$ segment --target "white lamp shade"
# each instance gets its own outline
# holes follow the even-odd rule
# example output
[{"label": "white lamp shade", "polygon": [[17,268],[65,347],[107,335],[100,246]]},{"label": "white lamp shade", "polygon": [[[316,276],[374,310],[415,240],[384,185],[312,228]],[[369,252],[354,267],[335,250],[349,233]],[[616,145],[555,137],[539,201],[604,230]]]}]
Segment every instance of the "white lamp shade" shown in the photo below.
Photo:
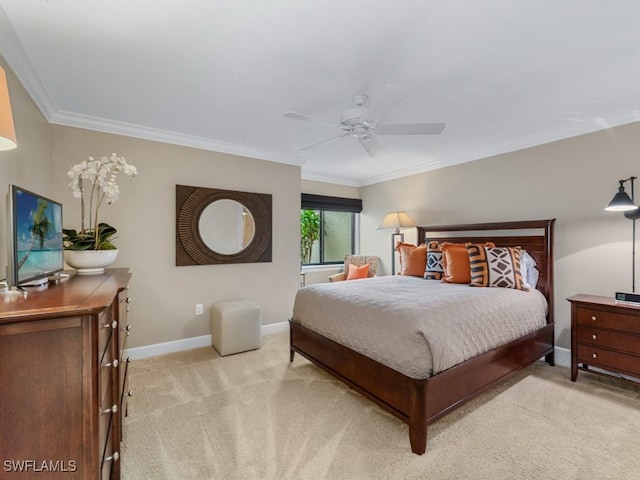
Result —
[{"label": "white lamp shade", "polygon": [[416,225],[415,221],[404,211],[399,211],[397,212],[393,212],[386,214],[381,223],[378,229],[395,229],[398,233],[400,228],[406,228],[415,227]]},{"label": "white lamp shade", "polygon": [[4,70],[0,66],[0,151],[14,149],[17,145],[12,113],[6,77]]}]

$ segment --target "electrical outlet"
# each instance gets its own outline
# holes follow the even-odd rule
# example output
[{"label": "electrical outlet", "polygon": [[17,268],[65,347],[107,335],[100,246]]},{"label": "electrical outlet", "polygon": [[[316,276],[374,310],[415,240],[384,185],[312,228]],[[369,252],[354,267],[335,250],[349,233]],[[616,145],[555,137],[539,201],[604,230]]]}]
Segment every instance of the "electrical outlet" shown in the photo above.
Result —
[{"label": "electrical outlet", "polygon": [[202,315],[203,313],[203,304],[196,304],[195,309],[195,314],[198,315]]}]

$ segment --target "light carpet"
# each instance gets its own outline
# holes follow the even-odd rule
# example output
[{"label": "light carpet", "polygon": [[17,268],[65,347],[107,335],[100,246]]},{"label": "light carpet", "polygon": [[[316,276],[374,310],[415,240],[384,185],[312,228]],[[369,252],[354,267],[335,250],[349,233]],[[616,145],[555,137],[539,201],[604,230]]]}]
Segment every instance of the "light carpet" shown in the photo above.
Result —
[{"label": "light carpet", "polygon": [[411,453],[407,426],[296,354],[294,362],[289,364],[288,333],[265,337],[262,349],[221,358],[213,348],[203,348],[136,361],[130,365],[130,387],[134,390],[125,424],[122,463],[124,480],[253,479],[403,479],[494,479],[613,479],[640,479],[640,396],[635,388],[581,372],[576,383],[570,381],[568,369],[539,363],[433,424],[428,430],[427,454],[420,456]]}]

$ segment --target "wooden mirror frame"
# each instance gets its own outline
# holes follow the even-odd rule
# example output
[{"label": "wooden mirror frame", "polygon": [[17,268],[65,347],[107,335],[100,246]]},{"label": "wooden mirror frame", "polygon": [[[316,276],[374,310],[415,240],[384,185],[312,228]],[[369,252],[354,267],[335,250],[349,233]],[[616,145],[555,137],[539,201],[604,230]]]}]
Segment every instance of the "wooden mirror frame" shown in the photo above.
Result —
[{"label": "wooden mirror frame", "polygon": [[[272,262],[272,195],[192,186],[176,185],[176,266],[240,263]],[[223,254],[213,251],[203,240],[199,231],[199,222],[201,214],[211,203],[223,199],[234,200],[244,205],[253,217],[255,225],[255,232],[253,238],[246,248],[234,254]]]}]

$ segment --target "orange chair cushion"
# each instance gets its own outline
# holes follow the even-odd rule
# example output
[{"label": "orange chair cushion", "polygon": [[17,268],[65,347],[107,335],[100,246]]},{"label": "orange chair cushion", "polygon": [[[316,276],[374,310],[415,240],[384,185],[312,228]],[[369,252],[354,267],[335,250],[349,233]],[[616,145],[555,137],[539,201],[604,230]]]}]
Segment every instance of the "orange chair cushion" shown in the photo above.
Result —
[{"label": "orange chair cushion", "polygon": [[365,264],[361,266],[357,266],[353,264],[348,264],[348,271],[346,280],[363,279],[368,277],[369,269],[369,264]]},{"label": "orange chair cushion", "polygon": [[417,245],[400,242],[396,242],[396,249],[400,254],[400,262],[401,268],[400,275],[423,277],[426,269],[427,253],[427,248],[425,244]]},{"label": "orange chair cushion", "polygon": [[[471,269],[469,257],[466,246],[471,244],[462,244],[446,242],[440,244],[440,248],[443,253],[444,275],[441,282],[450,283],[467,284],[471,283]],[[494,243],[489,242],[481,246],[495,247]]]}]

